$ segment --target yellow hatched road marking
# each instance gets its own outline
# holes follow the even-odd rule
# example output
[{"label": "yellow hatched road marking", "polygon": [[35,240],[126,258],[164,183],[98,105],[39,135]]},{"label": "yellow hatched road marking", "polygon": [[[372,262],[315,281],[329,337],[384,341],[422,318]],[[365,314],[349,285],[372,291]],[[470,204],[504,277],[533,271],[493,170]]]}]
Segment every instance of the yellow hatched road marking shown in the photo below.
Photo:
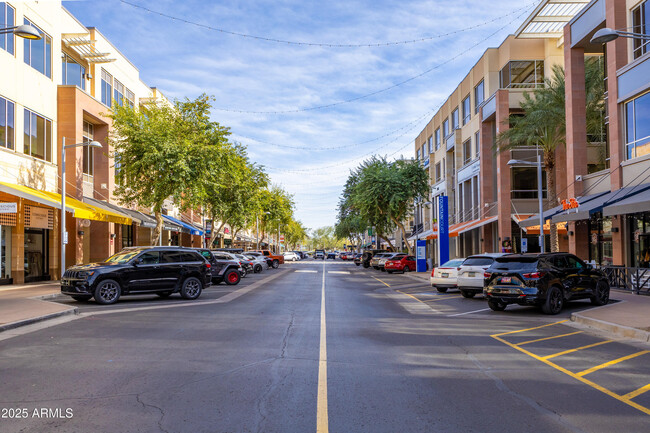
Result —
[{"label": "yellow hatched road marking", "polygon": [[650,384],[649,384],[636,390],[622,396],[623,398],[628,400],[636,397],[648,391],[650,391]]},{"label": "yellow hatched road marking", "polygon": [[389,287],[391,286],[387,283],[373,276],[372,278],[373,278],[378,281],[385,285],[385,286]]},{"label": "yellow hatched road marking", "polygon": [[645,354],[650,353],[650,351],[646,350],[645,351],[641,351],[627,356],[616,359],[591,368],[575,374],[581,377],[599,370],[619,363]]},{"label": "yellow hatched road marking", "polygon": [[506,335],[523,332],[533,330],[555,325],[567,322],[569,320],[564,320],[560,321],[535,327],[512,331],[492,335],[492,337],[497,337],[501,336]]},{"label": "yellow hatched road marking", "polygon": [[559,335],[548,337],[531,340],[518,343],[515,345],[519,346],[531,343],[559,338],[579,334],[583,332],[584,331],[578,331],[576,332],[575,332]]},{"label": "yellow hatched road marking", "polygon": [[588,345],[573,349],[568,350],[550,355],[543,357],[545,359],[549,359],[553,358],[578,351],[581,350],[586,349],[613,342],[613,340],[605,340],[607,341],[603,341]]},{"label": "yellow hatched road marking", "polygon": [[[491,337],[537,360],[544,363],[573,378],[594,388],[595,389],[644,413],[650,416],[650,409],[636,403],[625,397],[611,391],[562,367],[527,350],[505,340],[499,337],[502,335],[510,334],[518,332],[524,332],[523,331],[514,331],[501,334],[497,334],[491,335]],[[535,328],[530,328],[526,330],[541,328],[539,327]],[[565,320],[554,324],[566,322]],[[554,325],[543,325],[541,327]]]},{"label": "yellow hatched road marking", "polygon": [[453,299],[462,298],[462,296],[444,296],[446,297],[441,297],[438,299],[432,299],[424,301],[421,302],[435,302],[444,301],[449,299]]},{"label": "yellow hatched road marking", "polygon": [[325,266],[323,263],[322,289],[321,296],[320,334],[320,344],[319,359],[318,382],[317,407],[317,433],[328,433],[328,414],[327,391],[327,361],[326,328],[325,297]]}]

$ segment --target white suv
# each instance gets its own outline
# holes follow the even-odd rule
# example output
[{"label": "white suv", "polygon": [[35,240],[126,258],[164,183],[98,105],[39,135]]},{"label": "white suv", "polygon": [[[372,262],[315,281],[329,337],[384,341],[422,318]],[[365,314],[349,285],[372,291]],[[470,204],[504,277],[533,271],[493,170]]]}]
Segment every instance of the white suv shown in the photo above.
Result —
[{"label": "white suv", "polygon": [[300,260],[300,257],[294,252],[283,252],[283,254],[285,261],[296,261]]},{"label": "white suv", "polygon": [[457,286],[462,296],[466,298],[472,298],[478,293],[482,293],[484,284],[484,272],[494,263],[494,259],[511,253],[487,253],[485,254],[475,255],[467,257],[457,269]]}]

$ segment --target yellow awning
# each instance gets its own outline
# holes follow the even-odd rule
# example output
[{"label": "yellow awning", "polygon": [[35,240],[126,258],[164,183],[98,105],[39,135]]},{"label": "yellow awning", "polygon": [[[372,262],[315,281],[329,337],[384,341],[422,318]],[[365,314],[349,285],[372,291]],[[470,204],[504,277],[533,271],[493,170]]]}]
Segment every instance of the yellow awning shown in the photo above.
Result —
[{"label": "yellow awning", "polygon": [[[66,199],[66,211],[72,213],[72,217],[97,221],[102,221],[128,225],[132,224],[132,219],[108,210],[87,204],[68,196]],[[0,182],[0,191],[42,204],[54,208],[60,209],[61,201],[61,195],[57,193],[37,190],[26,186],[12,184],[4,182]]]}]

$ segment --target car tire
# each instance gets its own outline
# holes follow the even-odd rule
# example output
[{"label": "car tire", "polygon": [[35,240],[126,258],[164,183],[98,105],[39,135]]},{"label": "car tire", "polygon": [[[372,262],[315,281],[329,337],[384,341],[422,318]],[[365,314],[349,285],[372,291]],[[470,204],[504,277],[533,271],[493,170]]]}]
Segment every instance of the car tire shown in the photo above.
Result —
[{"label": "car tire", "polygon": [[379,269],[383,272],[386,272],[385,268],[382,267],[382,268]]},{"label": "car tire", "polygon": [[395,271],[385,271],[389,274],[391,274]]},{"label": "car tire", "polygon": [[240,273],[235,269],[231,269],[226,272],[224,276],[224,280],[227,285],[236,285],[240,283],[241,277]]},{"label": "car tire", "polygon": [[371,266],[368,264],[364,263],[363,266],[364,268],[368,268]]},{"label": "car tire", "polygon": [[475,296],[476,292],[472,291],[464,290],[460,290],[461,295],[465,298],[472,298]]},{"label": "car tire", "polygon": [[276,269],[279,267],[279,261],[277,260],[273,260],[272,265],[273,268]]},{"label": "car tire", "polygon": [[410,272],[410,270],[409,266],[405,266],[403,269],[403,273]]},{"label": "car tire", "polygon": [[158,296],[162,298],[166,298],[170,296],[172,293],[172,291],[164,291],[166,292],[161,292],[157,293]]},{"label": "car tire", "polygon": [[94,298],[96,302],[103,305],[107,305],[115,303],[121,295],[121,288],[118,282],[110,279],[107,279],[100,282],[96,288],[94,294]]},{"label": "car tire", "polygon": [[92,297],[92,295],[74,295],[76,296],[71,296],[73,300],[80,302],[84,302],[89,301]]},{"label": "car tire", "polygon": [[436,287],[436,290],[440,293],[446,293],[448,289],[449,288],[443,287]]},{"label": "car tire", "polygon": [[606,305],[609,301],[610,288],[607,282],[600,280],[602,281],[598,281],[595,290],[595,294],[590,299],[592,304],[598,306]]},{"label": "car tire", "polygon": [[203,285],[199,279],[195,277],[188,277],[183,281],[180,293],[182,297],[187,300],[194,300],[198,298],[201,294],[203,289]]},{"label": "car tire", "polygon": [[498,300],[490,299],[488,301],[488,305],[491,310],[496,311],[502,311],[506,309],[507,305],[506,303]]},{"label": "car tire", "polygon": [[263,269],[261,265],[258,264],[254,266],[254,273],[259,273],[263,271]]},{"label": "car tire", "polygon": [[247,276],[248,272],[246,268],[242,267],[242,270],[240,274],[241,276],[241,278],[245,278]]},{"label": "car tire", "polygon": [[362,264],[358,263],[355,263],[356,266],[360,266]]},{"label": "car tire", "polygon": [[564,298],[561,289],[556,286],[552,286],[548,290],[546,298],[542,306],[542,312],[545,314],[554,315],[559,314],[563,307],[564,303]]}]

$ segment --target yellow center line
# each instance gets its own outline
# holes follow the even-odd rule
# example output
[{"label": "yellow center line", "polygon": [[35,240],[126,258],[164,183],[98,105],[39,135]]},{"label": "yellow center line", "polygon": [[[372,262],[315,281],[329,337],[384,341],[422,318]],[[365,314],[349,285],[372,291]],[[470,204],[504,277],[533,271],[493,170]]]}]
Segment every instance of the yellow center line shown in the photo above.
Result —
[{"label": "yellow center line", "polygon": [[446,297],[441,297],[438,299],[432,299],[424,301],[422,302],[436,302],[443,301],[447,300],[452,299],[462,298],[462,296],[444,296]]},{"label": "yellow center line", "polygon": [[318,382],[317,409],[317,433],[328,433],[328,414],[327,391],[327,373],[326,328],[325,297],[325,264],[323,264],[322,288],[321,295],[320,335],[320,346],[319,359]]},{"label": "yellow center line", "polygon": [[584,331],[577,331],[575,332],[559,335],[548,337],[531,340],[518,343],[515,345],[519,346],[531,343],[548,340],[558,338],[579,334],[583,332]]},{"label": "yellow center line", "polygon": [[586,349],[613,342],[613,340],[605,340],[607,341],[603,341],[588,345],[568,350],[550,355],[543,357],[543,359],[549,359],[553,358],[578,351],[581,350]]},{"label": "yellow center line", "polygon": [[650,391],[650,384],[649,384],[636,390],[622,396],[624,399],[629,400],[638,396],[648,391]]},{"label": "yellow center line", "polygon": [[646,350],[642,351],[623,357],[619,358],[597,366],[591,368],[575,374],[581,377],[599,370],[619,363],[645,354],[650,353],[650,351]]},{"label": "yellow center line", "polygon": [[533,330],[555,325],[563,323],[569,321],[567,320],[564,320],[556,322],[549,324],[547,324],[535,327],[518,330],[497,334],[492,335],[492,337],[497,337],[501,336],[506,335],[523,332]]},{"label": "yellow center line", "polygon": [[373,278],[378,281],[385,285],[385,286],[390,287],[390,285],[383,281],[373,276],[372,278]]}]

